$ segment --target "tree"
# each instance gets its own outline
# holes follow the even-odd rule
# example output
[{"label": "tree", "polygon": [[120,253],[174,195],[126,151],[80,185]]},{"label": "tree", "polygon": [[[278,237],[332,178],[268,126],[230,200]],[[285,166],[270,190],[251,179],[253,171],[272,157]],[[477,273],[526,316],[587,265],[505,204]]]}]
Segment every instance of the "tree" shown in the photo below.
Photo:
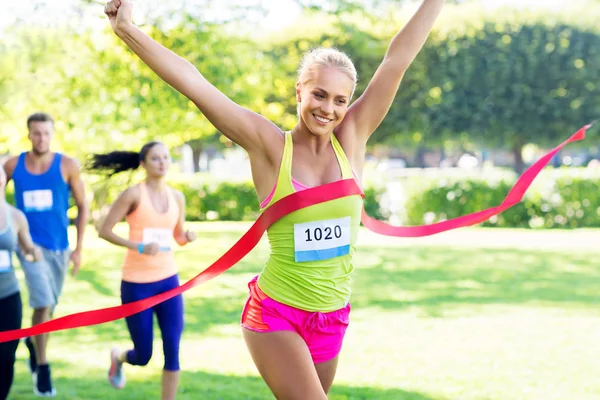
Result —
[{"label": "tree", "polygon": [[[422,143],[437,145],[449,140],[462,140],[481,146],[502,146],[513,150],[517,172],[523,170],[522,149],[527,142],[547,146],[556,144],[581,125],[595,119],[600,103],[600,51],[600,36],[594,24],[600,11],[598,7],[590,8],[586,16],[539,13],[535,15],[507,10],[489,16],[476,7],[462,6],[449,10],[405,76],[400,90],[386,118],[372,139],[400,145],[418,146]],[[380,34],[366,23],[341,25],[341,48],[354,58],[363,84],[367,83],[381,59],[391,36],[401,24],[397,22],[386,25],[387,33]],[[359,84],[357,96],[365,88]]]},{"label": "tree", "polygon": [[[82,155],[116,148],[137,149],[146,141],[160,139],[170,146],[177,146],[190,140],[213,135],[216,131],[191,102],[163,82],[131,52],[124,47],[108,29],[102,32],[84,31],[76,35],[67,28],[50,28],[42,29],[26,26],[11,33],[11,44],[0,47],[3,56],[0,69],[9,80],[0,80],[0,97],[4,88],[11,87],[13,92],[3,105],[4,116],[0,114],[0,127],[3,139],[8,138],[12,151],[25,145],[25,118],[33,111],[44,110],[54,115],[57,121],[57,142],[62,149],[76,155]],[[234,36],[226,31],[224,26],[202,22],[184,15],[178,25],[167,30],[147,26],[149,34],[195,64],[205,77],[242,105],[269,114],[269,105],[264,100],[269,89],[269,78],[261,74],[264,62],[256,45],[248,39]]]},{"label": "tree", "polygon": [[430,128],[446,137],[465,132],[472,141],[480,145],[503,145],[513,150],[517,172],[523,171],[522,149],[525,144],[534,143],[544,146],[555,144],[576,128],[596,118],[600,102],[600,70],[594,66],[600,65],[600,36],[595,32],[581,28],[575,23],[560,22],[552,25],[538,21],[524,21],[514,17],[510,22],[485,21],[480,29],[450,34],[429,48],[426,54],[428,65],[444,67],[427,69],[432,85],[425,103],[430,121]]}]

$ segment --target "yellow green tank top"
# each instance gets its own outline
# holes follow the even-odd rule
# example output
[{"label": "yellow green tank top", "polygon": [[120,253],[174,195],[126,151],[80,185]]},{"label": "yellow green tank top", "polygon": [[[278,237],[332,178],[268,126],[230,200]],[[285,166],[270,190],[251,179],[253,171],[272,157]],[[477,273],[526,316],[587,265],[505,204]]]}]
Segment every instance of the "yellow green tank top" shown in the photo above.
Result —
[{"label": "yellow green tank top", "polygon": [[[329,312],[345,307],[349,301],[351,290],[351,276],[354,269],[352,260],[358,235],[362,205],[362,196],[356,195],[341,198],[301,209],[287,215],[270,226],[267,233],[272,253],[258,279],[259,288],[267,295],[277,301],[307,311]],[[293,146],[291,133],[286,132],[284,152],[275,189],[271,199],[263,211],[279,200],[295,192],[291,177]],[[341,170],[343,179],[355,179],[346,155],[333,133],[330,140]]]}]

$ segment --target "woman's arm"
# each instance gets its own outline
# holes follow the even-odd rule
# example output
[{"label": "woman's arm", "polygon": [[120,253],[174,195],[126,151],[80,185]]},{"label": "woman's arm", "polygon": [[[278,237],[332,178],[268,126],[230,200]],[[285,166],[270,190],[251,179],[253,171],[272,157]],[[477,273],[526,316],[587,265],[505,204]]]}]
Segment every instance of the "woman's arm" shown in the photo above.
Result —
[{"label": "woman's arm", "polygon": [[[132,211],[136,208],[139,203],[140,193],[138,186],[126,189],[113,204],[98,230],[99,237],[115,245],[125,247],[134,250],[139,250],[140,243],[126,239],[114,233],[113,229],[116,224],[122,220]],[[159,251],[160,246],[156,243],[143,245],[143,254],[154,255]]]},{"label": "woman's arm", "polygon": [[19,210],[11,206],[11,212],[15,228],[16,226],[19,245],[24,255],[34,261],[39,261],[43,259],[43,255],[40,248],[35,245],[32,240],[29,229],[28,222],[24,214]]},{"label": "woman's arm", "polygon": [[[284,140],[280,130],[272,123],[265,118],[236,104],[205,79],[197,69],[188,61],[156,42],[132,23],[132,4],[126,0],[114,0],[107,3],[105,10],[114,31],[133,52],[161,78],[175,89],[194,102],[199,109],[220,132],[250,153],[262,156],[270,156],[273,150],[276,159],[279,154]],[[279,147],[273,145],[279,140]]]},{"label": "woman's arm", "polygon": [[365,143],[385,117],[393,101],[405,72],[423,46],[434,24],[443,7],[444,0],[423,0],[422,4],[406,25],[393,38],[382,63],[378,68],[364,93],[351,106],[343,123],[343,130],[352,132]]},{"label": "woman's arm", "polygon": [[178,221],[176,226],[174,230],[174,238],[177,243],[181,246],[185,245],[196,240],[196,236],[195,232],[190,231],[186,231],[184,227],[185,223],[186,207],[185,198],[183,194],[179,191],[173,190],[175,197],[179,207],[180,213]]}]

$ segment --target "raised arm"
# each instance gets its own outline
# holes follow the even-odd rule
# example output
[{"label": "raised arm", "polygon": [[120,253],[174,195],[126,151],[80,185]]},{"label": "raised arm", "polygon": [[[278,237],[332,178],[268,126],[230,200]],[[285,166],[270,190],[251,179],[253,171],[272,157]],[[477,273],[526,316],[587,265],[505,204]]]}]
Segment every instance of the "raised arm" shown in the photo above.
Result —
[{"label": "raised arm", "polygon": [[358,138],[366,142],[385,117],[393,101],[405,72],[408,68],[424,44],[443,6],[444,0],[424,0],[419,8],[409,21],[393,38],[382,63],[378,68],[364,93],[354,103],[350,108],[344,122],[345,128],[355,132]]},{"label": "raised arm", "polygon": [[272,143],[278,139],[283,143],[282,135],[277,127],[265,118],[236,104],[205,79],[197,69],[188,61],[164,47],[152,39],[132,23],[132,6],[130,2],[125,0],[112,0],[105,6],[105,12],[109,19],[114,32],[121,38],[130,49],[161,78],[175,89],[191,100],[216,128],[227,137],[250,153],[261,156],[271,156],[271,148],[275,150],[274,155],[277,157],[281,151],[281,147],[275,148]]}]

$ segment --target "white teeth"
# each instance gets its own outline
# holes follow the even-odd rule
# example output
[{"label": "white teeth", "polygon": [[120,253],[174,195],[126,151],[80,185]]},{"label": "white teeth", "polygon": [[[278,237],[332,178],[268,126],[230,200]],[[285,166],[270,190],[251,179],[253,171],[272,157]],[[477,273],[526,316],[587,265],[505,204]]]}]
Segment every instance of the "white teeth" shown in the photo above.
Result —
[{"label": "white teeth", "polygon": [[331,120],[324,118],[321,117],[313,114],[316,119],[321,122],[326,123],[330,122]]}]

